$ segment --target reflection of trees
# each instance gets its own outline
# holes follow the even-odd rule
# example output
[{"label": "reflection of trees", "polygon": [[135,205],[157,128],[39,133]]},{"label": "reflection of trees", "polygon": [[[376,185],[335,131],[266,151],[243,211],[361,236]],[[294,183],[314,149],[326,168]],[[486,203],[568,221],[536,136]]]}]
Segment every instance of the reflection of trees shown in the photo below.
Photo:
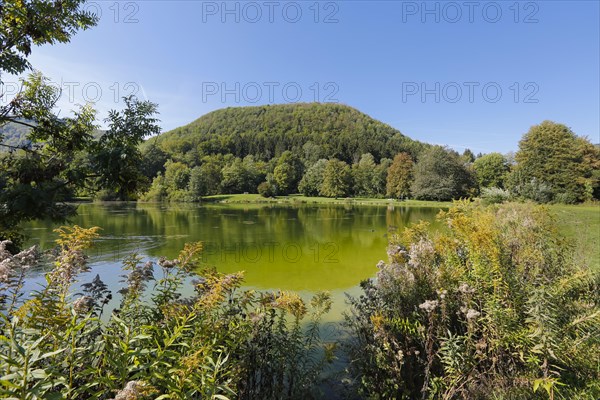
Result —
[{"label": "reflection of trees", "polygon": [[[385,257],[388,226],[392,225],[400,229],[420,219],[432,221],[438,210],[430,208],[402,208],[388,209],[384,206],[314,205],[210,205],[202,206],[191,204],[110,203],[106,204],[85,204],[80,206],[79,213],[70,223],[85,227],[101,226],[103,239],[99,242],[98,253],[118,259],[135,250],[145,255],[175,257],[188,241],[205,241],[211,249],[206,255],[206,261],[224,271],[247,270],[247,284],[263,288],[277,288],[293,290],[342,289],[354,286],[361,280],[373,275],[377,261]],[[28,224],[29,229],[44,228],[29,231],[36,242],[48,248],[56,236],[51,232],[52,225],[42,222]],[[239,257],[241,251],[245,250],[254,257],[257,245],[262,245],[262,252],[273,242],[280,243],[271,261],[266,253],[255,263]],[[288,244],[299,246],[304,257],[292,264],[282,256],[282,246]],[[332,254],[334,247],[324,248],[330,242],[335,243],[334,263],[324,263],[325,256]]]},{"label": "reflection of trees", "polygon": [[401,232],[406,227],[411,224],[418,222],[422,220],[429,221],[434,229],[440,226],[440,225],[435,218],[440,209],[439,208],[419,207],[388,207],[386,215],[386,225],[394,231]]}]

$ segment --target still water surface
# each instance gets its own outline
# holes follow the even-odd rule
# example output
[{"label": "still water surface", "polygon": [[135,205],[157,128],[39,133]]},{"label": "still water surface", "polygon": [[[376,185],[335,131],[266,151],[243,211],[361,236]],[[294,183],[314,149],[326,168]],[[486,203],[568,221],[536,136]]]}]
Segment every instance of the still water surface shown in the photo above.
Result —
[{"label": "still water surface", "polygon": [[[245,286],[261,290],[284,290],[297,291],[307,298],[317,291],[324,290],[330,291],[334,297],[334,307],[328,319],[338,321],[345,306],[345,293],[358,294],[359,281],[375,276],[377,261],[386,259],[386,247],[389,234],[419,220],[427,220],[436,226],[435,217],[439,208],[333,205],[216,205],[117,203],[80,204],[77,215],[70,223],[85,227],[102,227],[101,238],[90,254],[92,272],[82,277],[81,282],[88,281],[97,274],[115,291],[120,288],[121,260],[133,251],[152,260],[162,256],[175,258],[186,242],[203,241],[205,247],[203,261],[223,272],[245,271]],[[51,231],[58,226],[40,221],[28,224],[25,229],[32,243],[48,249],[57,235]],[[28,282],[29,287],[43,281],[41,271]]]}]

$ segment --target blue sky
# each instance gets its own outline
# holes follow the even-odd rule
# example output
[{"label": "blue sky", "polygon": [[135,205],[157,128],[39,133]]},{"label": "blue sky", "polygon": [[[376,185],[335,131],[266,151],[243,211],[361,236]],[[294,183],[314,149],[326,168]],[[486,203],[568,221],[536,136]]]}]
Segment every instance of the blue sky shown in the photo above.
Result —
[{"label": "blue sky", "polygon": [[159,104],[163,131],[185,124],[214,109],[231,106],[319,100],[347,104],[397,128],[406,135],[422,141],[448,145],[461,151],[465,146],[476,152],[515,151],[521,136],[534,124],[549,119],[569,125],[578,135],[588,135],[593,142],[600,142],[600,30],[599,1],[478,2],[344,1],[307,1],[208,2],[196,1],[90,1],[88,9],[102,13],[98,27],[77,34],[70,44],[35,48],[31,60],[35,67],[63,86],[62,112],[93,99],[103,118],[109,108],[120,108],[119,96],[131,93]]}]

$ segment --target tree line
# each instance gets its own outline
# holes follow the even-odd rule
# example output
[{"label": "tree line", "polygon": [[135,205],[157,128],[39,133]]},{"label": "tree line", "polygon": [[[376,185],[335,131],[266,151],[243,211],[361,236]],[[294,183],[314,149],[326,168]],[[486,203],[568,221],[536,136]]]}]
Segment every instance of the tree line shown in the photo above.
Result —
[{"label": "tree line", "polygon": [[542,202],[576,203],[600,198],[600,149],[564,125],[550,121],[545,121],[532,127],[523,137],[515,154],[504,155],[497,152],[476,156],[468,149],[461,154],[451,149],[439,146],[423,145],[408,151],[399,151],[389,158],[376,156],[377,152],[365,152],[351,160],[332,157],[321,157],[328,151],[310,140],[301,146],[285,150],[277,157],[263,159],[258,155],[243,151],[239,156],[231,153],[209,154],[197,159],[193,155],[167,152],[160,137],[144,144],[145,172],[148,178],[153,180],[148,192],[141,197],[145,200],[200,201],[202,197],[216,194],[259,193],[267,197],[300,193],[307,196],[340,197],[380,197],[444,201],[468,197],[481,196],[493,202],[515,198]]}]

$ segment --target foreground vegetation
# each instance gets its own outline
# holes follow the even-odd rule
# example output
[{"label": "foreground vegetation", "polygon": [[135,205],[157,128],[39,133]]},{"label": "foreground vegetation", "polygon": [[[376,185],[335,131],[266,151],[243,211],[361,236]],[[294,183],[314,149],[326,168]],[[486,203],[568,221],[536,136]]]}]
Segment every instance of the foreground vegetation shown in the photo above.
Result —
[{"label": "foreground vegetation", "polygon": [[[332,304],[327,293],[317,293],[309,305],[292,293],[260,293],[240,289],[242,274],[225,275],[199,266],[200,244],[187,245],[176,260],[159,259],[156,265],[131,254],[123,263],[123,283],[118,310],[105,309],[113,294],[98,278],[81,286],[81,293],[73,294],[80,274],[88,270],[84,251],[97,235],[96,229],[62,228],[46,286],[31,294],[23,293],[24,277],[40,256],[33,248],[12,256],[3,241],[0,250],[0,366],[0,395],[4,398],[34,399],[257,398],[318,398],[323,369],[335,358],[336,346],[345,350],[349,359],[347,378],[334,384],[348,396],[361,398],[498,399],[588,399],[600,396],[600,286],[599,271],[579,264],[574,244],[561,235],[549,209],[517,203],[491,207],[462,201],[439,215],[448,228],[432,233],[424,222],[413,226],[391,238],[388,263],[380,262],[376,279],[362,282],[363,295],[349,300],[351,307],[346,319],[347,335],[341,346],[319,339],[320,320]],[[181,298],[181,287],[192,282],[195,296]]]},{"label": "foreground vegetation", "polygon": [[[124,261],[124,276],[119,310],[104,310],[113,293],[97,278],[82,285],[82,293],[72,294],[79,275],[88,269],[83,251],[96,236],[96,229],[74,228],[59,229],[58,251],[53,268],[46,276],[47,285],[29,296],[22,292],[24,276],[38,256],[34,247],[13,256],[6,249],[6,241],[0,244],[0,397],[22,399],[218,399],[237,398],[246,399],[313,398],[321,369],[332,357],[333,345],[325,346],[319,340],[319,319],[330,309],[331,301],[327,293],[317,293],[308,306],[294,293],[258,293],[240,290],[243,274],[223,275],[211,269],[202,270],[199,276],[190,272],[198,267],[201,244],[187,245],[176,260],[160,259],[156,265],[133,254]],[[194,298],[181,298],[181,287],[192,275],[196,276]],[[101,321],[104,312],[111,313],[108,322]]]},{"label": "foreground vegetation", "polygon": [[361,283],[365,294],[351,301],[352,311],[346,320],[351,332],[350,365],[358,392],[368,398],[503,399],[558,398],[567,399],[594,399],[600,397],[600,281],[598,272],[574,263],[573,246],[561,236],[547,209],[517,204],[486,208],[461,203],[441,215],[449,229],[429,234],[425,224],[416,225],[392,239],[389,249],[390,263],[380,263],[376,280]]}]

